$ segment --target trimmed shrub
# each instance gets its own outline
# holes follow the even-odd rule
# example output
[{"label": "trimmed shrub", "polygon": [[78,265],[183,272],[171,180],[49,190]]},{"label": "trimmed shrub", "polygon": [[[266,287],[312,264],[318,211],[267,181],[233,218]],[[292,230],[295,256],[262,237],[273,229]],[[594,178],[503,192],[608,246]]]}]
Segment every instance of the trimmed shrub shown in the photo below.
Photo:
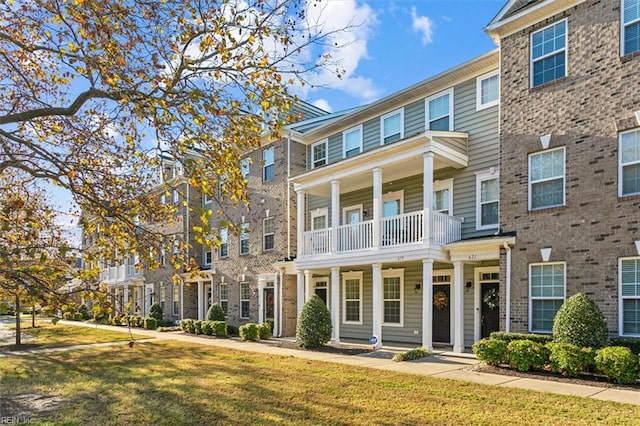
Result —
[{"label": "trimmed shrub", "polygon": [[618,346],[612,346],[603,348],[597,351],[595,357],[596,371],[601,373],[621,384],[635,384],[640,373],[640,362],[637,356],[634,355],[629,348]]},{"label": "trimmed shrub", "polygon": [[227,327],[226,322],[222,321],[211,321],[212,330],[213,334],[214,335],[218,337],[226,337],[227,335]]},{"label": "trimmed shrub", "polygon": [[77,312],[81,314],[83,320],[87,320],[91,318],[88,307],[87,308],[86,304],[81,304],[78,308]]},{"label": "trimmed shrub", "polygon": [[331,336],[332,327],[330,314],[325,304],[318,295],[313,295],[303,306],[302,310],[298,318],[296,328],[296,343],[300,346],[306,348],[316,348],[322,346],[330,340]]},{"label": "trimmed shrub", "polygon": [[267,340],[271,338],[272,334],[272,329],[270,324],[268,323],[264,323],[260,325],[259,326],[259,335],[260,339],[265,340]]},{"label": "trimmed shrub", "polygon": [[168,332],[179,331],[181,330],[180,327],[176,326],[171,326],[169,327],[165,326],[161,326],[157,328],[156,331],[161,332]]},{"label": "trimmed shrub", "polygon": [[596,362],[594,360],[595,354],[591,348],[581,348],[575,345],[568,343],[557,343],[553,342],[546,345],[549,350],[549,360],[553,371],[558,372],[570,377],[577,377],[582,373],[592,371]]},{"label": "trimmed shrub", "polygon": [[195,326],[194,324],[195,320],[191,319],[184,319],[180,321],[180,326],[183,331],[187,333],[194,334],[195,332]]},{"label": "trimmed shrub", "polygon": [[209,308],[206,315],[206,319],[210,321],[225,321],[225,313],[223,309],[218,303],[213,303]]},{"label": "trimmed shrub", "polygon": [[405,352],[397,353],[393,356],[392,360],[395,362],[409,361],[418,359],[429,356],[429,351],[423,347],[419,347]]},{"label": "trimmed shrub", "polygon": [[227,333],[229,335],[234,336],[238,336],[239,334],[239,329],[237,326],[233,325],[226,325]]},{"label": "trimmed shrub", "polygon": [[144,328],[146,329],[153,330],[157,328],[157,321],[155,318],[149,317],[144,320]]},{"label": "trimmed shrub", "polygon": [[595,303],[582,293],[579,293],[572,296],[561,306],[556,315],[553,322],[553,336],[554,342],[563,343],[570,343],[580,347],[585,347],[600,348],[606,345],[607,339],[607,328],[604,316]]},{"label": "trimmed shrub", "polygon": [[154,302],[151,306],[149,310],[149,316],[159,321],[163,319],[163,312],[162,308],[158,302]]},{"label": "trimmed shrub", "polygon": [[213,321],[206,320],[202,322],[201,328],[202,334],[211,336],[212,334],[213,336],[213,327],[212,325]]},{"label": "trimmed shrub", "polygon": [[472,349],[478,360],[490,365],[497,365],[503,363],[508,362],[507,351],[507,346],[508,344],[506,340],[500,340],[491,338],[487,339],[486,338],[478,341],[473,344]]},{"label": "trimmed shrub", "polygon": [[83,321],[84,318],[82,313],[78,312],[73,315],[73,320],[78,321]]},{"label": "trimmed shrub", "polygon": [[522,372],[528,371],[532,369],[542,369],[548,360],[548,350],[546,347],[539,343],[528,340],[516,340],[510,342],[507,346],[507,353],[510,366]]},{"label": "trimmed shrub", "polygon": [[543,334],[525,333],[503,332],[491,332],[489,339],[502,340],[508,343],[512,341],[519,340],[527,340],[542,344],[543,345],[552,341],[553,339],[551,335]]},{"label": "trimmed shrub", "polygon": [[640,338],[620,337],[611,340],[610,346],[620,346],[629,348],[634,355],[640,355]]},{"label": "trimmed shrub", "polygon": [[62,315],[62,319],[65,320],[70,320],[68,321],[74,320],[74,314],[70,312],[64,312]]},{"label": "trimmed shrub", "polygon": [[159,327],[173,327],[175,326],[174,321],[170,320],[157,320],[157,323]]},{"label": "trimmed shrub", "polygon": [[193,325],[194,323],[194,334],[198,335],[202,334],[202,325],[203,321],[199,320],[194,320]]},{"label": "trimmed shrub", "polygon": [[250,341],[254,341],[258,340],[259,336],[259,328],[257,324],[253,323],[248,323],[239,327],[239,332],[241,340],[245,341],[249,340]]}]

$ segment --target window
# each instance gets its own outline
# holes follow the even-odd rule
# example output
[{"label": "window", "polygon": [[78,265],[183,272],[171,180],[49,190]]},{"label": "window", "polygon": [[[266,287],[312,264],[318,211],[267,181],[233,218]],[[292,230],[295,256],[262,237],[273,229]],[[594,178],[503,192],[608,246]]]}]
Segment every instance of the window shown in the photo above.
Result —
[{"label": "window", "polygon": [[626,55],[640,50],[640,1],[636,0],[623,0],[622,19],[623,23],[622,28],[622,55]]},{"label": "window", "polygon": [[362,152],[362,126],[358,126],[344,132],[343,133],[343,159],[357,154]]},{"label": "window", "polygon": [[243,223],[242,225],[241,223],[240,234],[240,253],[241,255],[248,254],[249,252],[249,226],[247,223]]},{"label": "window", "polygon": [[497,72],[492,72],[487,74],[477,77],[476,82],[476,109],[479,110],[495,105],[499,104],[499,76]]},{"label": "window", "polygon": [[178,190],[174,189],[172,195],[172,201],[174,204],[178,204],[179,202],[179,194]]},{"label": "window", "polygon": [[553,24],[531,34],[531,87],[535,87],[555,80],[566,76],[566,20],[561,21]]},{"label": "window", "polygon": [[426,130],[449,131],[453,131],[453,107],[452,103],[453,97],[453,89],[448,89],[447,91],[439,93],[426,99]]},{"label": "window", "polygon": [[205,205],[211,203],[212,199],[211,198],[208,194],[203,194],[203,205]]},{"label": "window", "polygon": [[176,316],[180,314],[180,286],[174,283],[173,288],[173,315]]},{"label": "window", "polygon": [[636,336],[640,337],[640,257],[620,259],[619,269],[620,285],[620,335]]},{"label": "window", "polygon": [[166,289],[163,283],[161,281],[160,286],[160,306],[162,309],[164,313],[165,311],[166,293]]},{"label": "window", "polygon": [[240,161],[240,166],[242,177],[247,180],[248,180],[250,171],[250,160],[249,158],[245,158]]},{"label": "window", "polygon": [[263,220],[263,249],[265,251],[274,249],[274,242],[275,224],[273,216],[272,218],[267,218]]},{"label": "window", "polygon": [[166,193],[162,193],[160,197],[160,203],[161,205],[165,205],[166,203]]},{"label": "window", "polygon": [[219,258],[223,258],[228,256],[228,229],[226,228],[222,228],[219,232],[220,243],[219,254]]},{"label": "window", "polygon": [[634,130],[634,131],[622,133],[619,138],[619,156],[620,160],[619,173],[619,195],[622,196],[640,194],[640,130]]},{"label": "window", "polygon": [[263,181],[266,182],[272,180],[274,176],[274,149],[275,148],[271,147],[263,150]]},{"label": "window", "polygon": [[240,285],[240,317],[245,319],[250,317],[250,288],[248,282],[241,282]]},{"label": "window", "polygon": [[565,263],[546,263],[544,264],[531,264],[529,276],[530,286],[530,331],[535,332],[551,332],[555,315],[558,310],[564,302],[565,294]]},{"label": "window", "polygon": [[228,284],[224,283],[220,283],[219,286],[219,295],[220,305],[225,313],[226,314],[228,314]]},{"label": "window", "polygon": [[327,163],[327,149],[328,139],[324,140],[316,143],[311,146],[311,160],[312,168],[320,167]]},{"label": "window", "polygon": [[402,139],[404,136],[403,131],[404,111],[401,109],[385,115],[381,117],[381,143],[382,145]]},{"label": "window", "polygon": [[343,303],[343,323],[362,324],[362,293],[363,289],[362,284],[362,272],[343,273],[343,292],[344,296]]},{"label": "window", "polygon": [[327,228],[327,224],[328,210],[327,208],[319,208],[311,211],[311,222],[312,230],[318,230]]},{"label": "window", "polygon": [[432,207],[434,211],[440,213],[448,215],[453,215],[452,205],[453,179],[449,179],[447,180],[434,182],[433,203]]},{"label": "window", "polygon": [[211,244],[210,239],[207,239],[204,243],[203,251],[204,251],[203,257],[203,261],[204,265],[211,265],[212,261],[212,248]]},{"label": "window", "polygon": [[476,198],[477,202],[476,211],[476,229],[496,228],[498,224],[499,198],[499,177],[498,172],[489,172],[476,175]]},{"label": "window", "polygon": [[564,205],[565,201],[565,148],[560,148],[529,155],[529,210],[532,210]]},{"label": "window", "polygon": [[391,325],[402,326],[404,317],[403,312],[404,287],[403,270],[399,270],[385,270],[382,272],[383,284],[383,325]]}]

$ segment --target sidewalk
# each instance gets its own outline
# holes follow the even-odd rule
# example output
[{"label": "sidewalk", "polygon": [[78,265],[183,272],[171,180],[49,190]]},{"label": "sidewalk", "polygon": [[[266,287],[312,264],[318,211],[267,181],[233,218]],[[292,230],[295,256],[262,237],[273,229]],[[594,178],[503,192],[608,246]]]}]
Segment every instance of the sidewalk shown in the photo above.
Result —
[{"label": "sidewalk", "polygon": [[[181,332],[158,332],[150,330],[135,329],[136,334],[158,339],[188,342],[250,352],[297,357],[305,359],[337,363],[384,370],[492,385],[508,388],[519,388],[537,391],[576,396],[623,403],[640,405],[640,391],[615,389],[598,386],[580,385],[555,381],[506,376],[473,371],[470,367],[478,363],[474,355],[439,351],[426,358],[408,362],[392,362],[393,353],[407,349],[387,348],[359,355],[343,355],[283,348],[273,344],[241,341],[237,339],[223,339],[185,334]],[[127,333],[129,328],[68,321],[60,321],[64,324],[100,328]]]}]

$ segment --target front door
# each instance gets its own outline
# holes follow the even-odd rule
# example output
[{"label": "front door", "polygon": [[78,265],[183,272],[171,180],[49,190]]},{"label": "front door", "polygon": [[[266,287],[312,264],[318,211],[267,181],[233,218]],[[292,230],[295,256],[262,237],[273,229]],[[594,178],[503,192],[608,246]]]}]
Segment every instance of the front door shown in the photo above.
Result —
[{"label": "front door", "polygon": [[499,283],[495,282],[483,282],[480,289],[481,299],[481,338],[489,337],[490,334],[495,331],[499,331],[499,301],[498,297]]},{"label": "front door", "polygon": [[274,317],[274,290],[272,286],[268,288],[264,288],[264,294],[263,292],[264,300],[264,306],[263,317],[265,322],[269,320],[273,321]]},{"label": "front door", "polygon": [[319,279],[315,281],[314,290],[314,294],[318,295],[322,300],[327,308],[328,306],[328,295],[327,291],[328,285],[328,281],[325,279]]},{"label": "front door", "polygon": [[451,312],[450,305],[450,284],[433,284],[433,341],[436,342],[449,344],[451,342],[450,325],[450,316]]}]

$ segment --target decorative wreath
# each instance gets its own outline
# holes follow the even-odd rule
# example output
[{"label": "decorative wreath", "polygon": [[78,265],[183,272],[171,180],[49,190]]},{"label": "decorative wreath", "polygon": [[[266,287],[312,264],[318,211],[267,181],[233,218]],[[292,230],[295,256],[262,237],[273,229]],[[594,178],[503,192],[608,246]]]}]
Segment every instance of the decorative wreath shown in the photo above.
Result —
[{"label": "decorative wreath", "polygon": [[487,305],[489,309],[494,310],[498,308],[499,306],[499,295],[497,289],[493,288],[484,293],[483,302]]},{"label": "decorative wreath", "polygon": [[433,304],[439,309],[443,309],[447,307],[448,305],[448,298],[445,292],[441,291],[437,291],[434,295],[434,299]]}]

